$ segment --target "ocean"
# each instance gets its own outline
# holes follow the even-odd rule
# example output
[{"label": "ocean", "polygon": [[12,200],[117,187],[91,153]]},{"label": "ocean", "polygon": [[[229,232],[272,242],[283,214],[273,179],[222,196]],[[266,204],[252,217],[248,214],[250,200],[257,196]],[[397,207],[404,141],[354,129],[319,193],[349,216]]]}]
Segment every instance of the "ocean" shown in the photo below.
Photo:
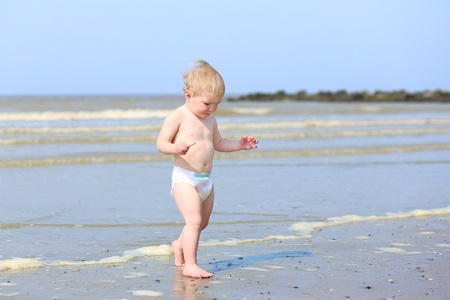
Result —
[{"label": "ocean", "polygon": [[[362,222],[429,216],[449,216],[450,209],[450,105],[430,103],[335,103],[313,102],[230,102],[223,100],[215,114],[223,138],[238,139],[244,135],[253,135],[259,140],[258,149],[233,153],[216,153],[214,165],[215,203],[210,223],[201,236],[200,247],[217,247],[277,240],[311,239],[316,231],[326,227],[348,224],[355,227]],[[155,142],[165,116],[184,102],[181,96],[25,96],[24,97],[0,97],[0,271],[57,266],[87,266],[101,264],[128,263],[137,257],[171,255],[170,243],[178,237],[183,225],[183,220],[170,194],[172,158],[158,153]]]}]

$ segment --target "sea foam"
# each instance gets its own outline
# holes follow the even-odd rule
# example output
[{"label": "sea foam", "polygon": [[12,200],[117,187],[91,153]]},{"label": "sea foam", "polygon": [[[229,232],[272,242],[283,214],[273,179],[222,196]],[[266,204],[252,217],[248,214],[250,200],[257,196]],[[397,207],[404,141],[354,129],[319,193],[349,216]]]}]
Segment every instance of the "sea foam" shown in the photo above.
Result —
[{"label": "sea foam", "polygon": [[62,260],[49,262],[45,263],[34,259],[26,258],[17,258],[0,261],[0,271],[14,270],[35,268],[39,268],[47,266],[50,267],[84,266],[101,265],[109,265],[125,263],[138,257],[151,256],[165,256],[174,254],[170,245],[161,245],[155,246],[144,247],[133,250],[124,251],[124,256],[117,256],[107,257],[99,260],[81,261],[66,261]]},{"label": "sea foam", "polygon": [[131,295],[139,297],[157,297],[165,295],[163,293],[158,291],[144,290],[137,290],[135,291],[129,291]]},{"label": "sea foam", "polygon": [[0,271],[12,270],[16,270],[34,268],[39,268],[44,266],[45,264],[40,261],[34,259],[28,258],[15,258],[13,259],[12,259],[0,261]]},{"label": "sea foam", "polygon": [[172,255],[173,253],[172,247],[169,245],[162,245],[158,246],[154,246],[144,247],[133,250],[129,250],[125,251],[123,257],[129,260],[131,260],[139,257],[148,256],[161,256]]},{"label": "sea foam", "polygon": [[418,209],[408,212],[392,213],[388,213],[383,216],[368,216],[348,215],[344,216],[327,218],[324,222],[301,222],[293,224],[289,229],[298,233],[300,237],[306,238],[310,238],[313,232],[319,229],[328,227],[341,225],[360,222],[366,221],[389,220],[402,219],[406,218],[421,217],[433,216],[446,215],[450,214],[450,206],[449,207],[427,210],[422,209]]}]

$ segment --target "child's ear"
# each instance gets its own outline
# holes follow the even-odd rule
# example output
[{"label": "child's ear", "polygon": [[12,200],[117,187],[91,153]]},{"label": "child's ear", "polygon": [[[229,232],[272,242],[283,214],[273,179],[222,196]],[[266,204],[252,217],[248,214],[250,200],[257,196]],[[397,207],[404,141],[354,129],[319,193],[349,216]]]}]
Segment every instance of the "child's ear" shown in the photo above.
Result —
[{"label": "child's ear", "polygon": [[188,102],[191,98],[191,96],[192,96],[190,91],[189,90],[185,90],[185,96],[187,101],[188,99]]}]

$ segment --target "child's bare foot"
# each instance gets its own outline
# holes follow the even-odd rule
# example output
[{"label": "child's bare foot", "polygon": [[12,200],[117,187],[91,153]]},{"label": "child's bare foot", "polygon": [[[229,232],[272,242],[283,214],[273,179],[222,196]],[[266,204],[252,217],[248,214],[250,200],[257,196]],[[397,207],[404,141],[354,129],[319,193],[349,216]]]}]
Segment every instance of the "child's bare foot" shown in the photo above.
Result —
[{"label": "child's bare foot", "polygon": [[215,274],[206,271],[202,269],[196,265],[192,265],[188,266],[185,265],[183,271],[183,275],[185,276],[197,278],[208,278],[213,276]]},{"label": "child's bare foot", "polygon": [[175,265],[179,267],[184,266],[184,258],[183,251],[182,247],[178,241],[179,240],[176,240],[172,242],[172,248],[174,252],[175,258]]}]

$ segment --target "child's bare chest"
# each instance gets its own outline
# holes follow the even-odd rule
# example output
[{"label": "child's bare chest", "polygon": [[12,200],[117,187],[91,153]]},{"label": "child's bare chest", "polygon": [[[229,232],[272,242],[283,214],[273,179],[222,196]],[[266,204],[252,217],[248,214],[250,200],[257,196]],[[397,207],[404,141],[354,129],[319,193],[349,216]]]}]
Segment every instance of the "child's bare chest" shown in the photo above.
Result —
[{"label": "child's bare chest", "polygon": [[213,136],[214,128],[214,123],[209,120],[190,119],[181,123],[178,134],[178,139],[189,139],[188,143],[192,138],[194,143],[199,140],[212,140]]}]

